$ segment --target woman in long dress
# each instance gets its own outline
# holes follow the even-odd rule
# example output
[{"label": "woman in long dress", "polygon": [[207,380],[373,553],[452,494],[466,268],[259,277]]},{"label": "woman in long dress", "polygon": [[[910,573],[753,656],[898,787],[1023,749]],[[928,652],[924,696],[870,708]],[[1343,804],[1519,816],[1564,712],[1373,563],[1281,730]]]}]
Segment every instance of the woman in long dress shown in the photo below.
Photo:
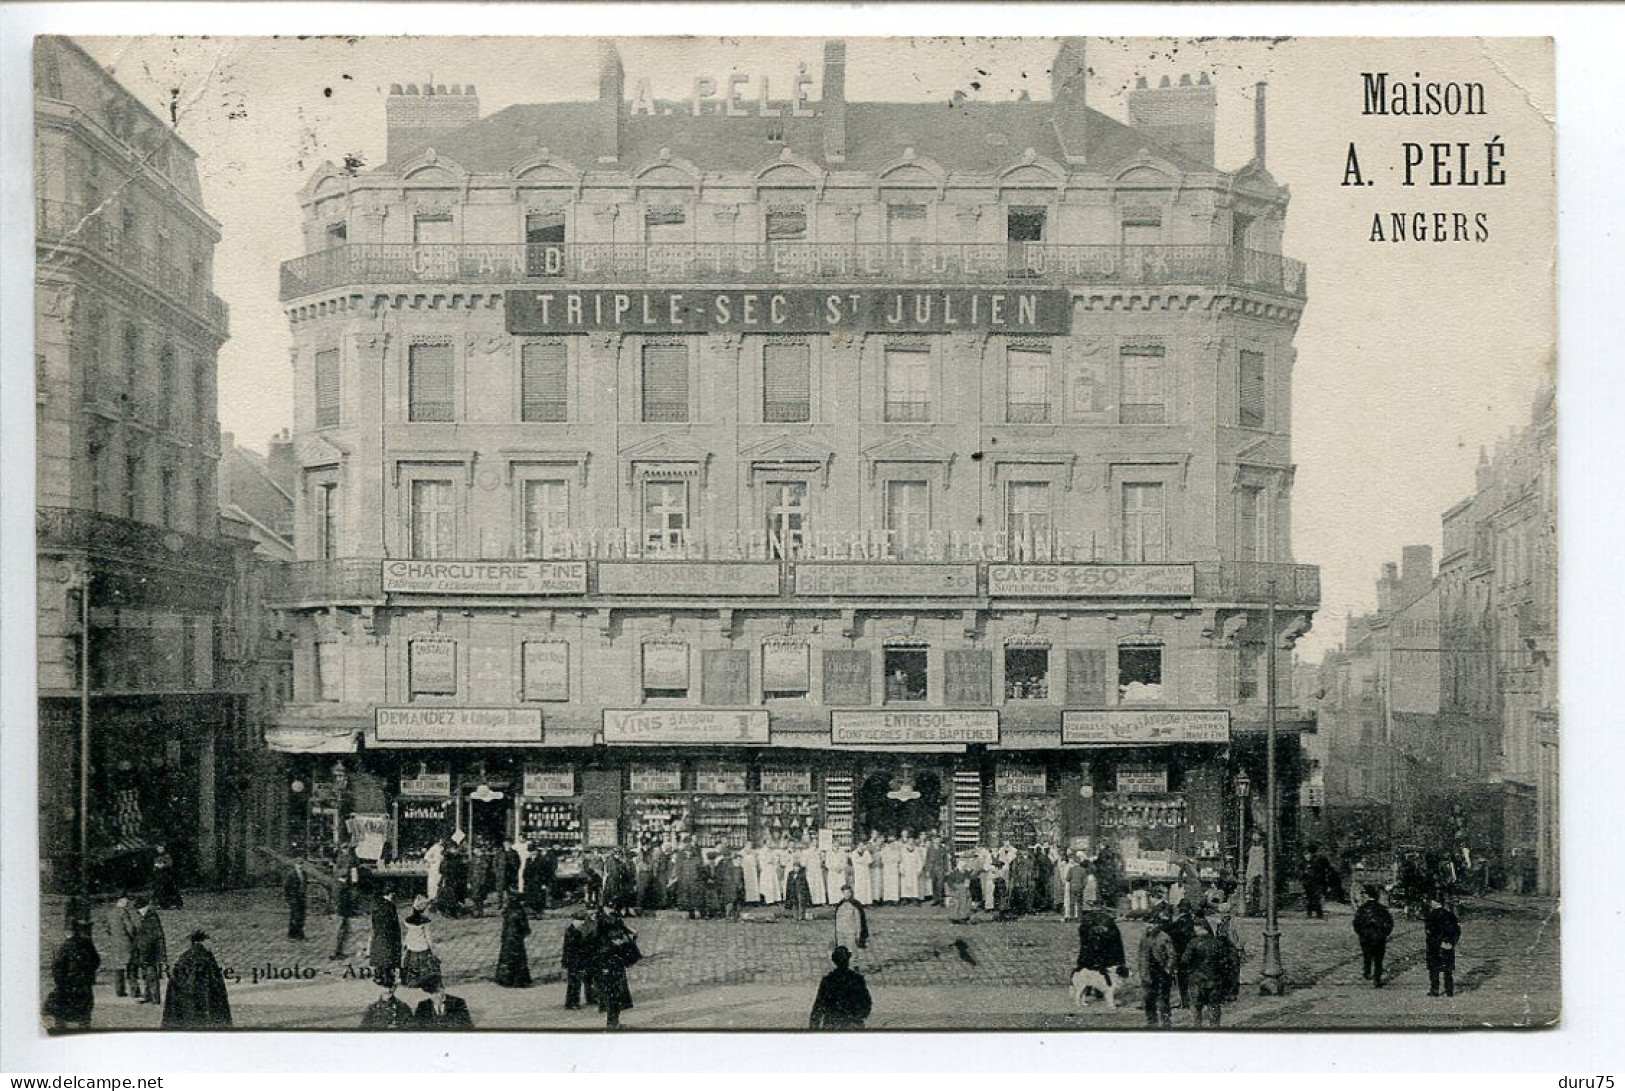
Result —
[{"label": "woman in long dress", "polygon": [[979,870],[977,876],[981,901],[984,910],[991,912],[996,909],[997,875],[996,865],[993,853],[984,846],[977,850]]},{"label": "woman in long dress", "polygon": [[865,905],[873,904],[873,892],[871,880],[872,856],[868,842],[858,844],[851,854],[853,898],[860,904]]},{"label": "woman in long dress", "polygon": [[872,835],[870,849],[871,860],[870,873],[871,893],[876,904],[883,902],[885,884],[884,880],[885,868],[883,857],[884,845],[879,837]]},{"label": "woman in long dress", "polygon": [[426,913],[429,903],[427,897],[414,898],[412,913],[404,920],[402,936],[403,955],[400,974],[401,985],[410,988],[422,988],[426,982],[438,979],[442,975],[438,957],[434,952]]},{"label": "woman in long dress", "polygon": [[438,895],[441,879],[441,867],[445,852],[445,847],[442,840],[438,839],[429,846],[423,857],[427,870],[427,879],[426,896],[432,903]]},{"label": "woman in long dress", "polygon": [[945,889],[948,914],[950,921],[961,923],[968,921],[971,915],[971,906],[970,891],[971,879],[956,860],[945,880]]},{"label": "woman in long dress", "polygon": [[778,860],[779,850],[773,847],[768,847],[758,852],[758,877],[759,893],[762,904],[775,904],[781,900],[779,889]]},{"label": "woman in long dress", "polygon": [[899,846],[899,899],[906,902],[918,902],[920,895],[920,875],[924,861],[924,855],[908,833]]},{"label": "woman in long dress", "polygon": [[494,982],[500,986],[512,988],[522,988],[531,985],[532,978],[528,963],[525,939],[530,932],[530,925],[523,901],[516,897],[510,897],[504,904],[499,953]]},{"label": "woman in long dress", "polygon": [[822,853],[826,893],[829,903],[833,904],[840,901],[842,888],[849,885],[846,850],[834,846]]}]

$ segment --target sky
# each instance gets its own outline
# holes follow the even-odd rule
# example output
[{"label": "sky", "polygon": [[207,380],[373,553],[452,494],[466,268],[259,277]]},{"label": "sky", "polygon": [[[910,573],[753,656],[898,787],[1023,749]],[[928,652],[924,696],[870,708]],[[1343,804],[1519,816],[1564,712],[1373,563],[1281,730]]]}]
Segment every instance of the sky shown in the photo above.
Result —
[{"label": "sky", "polygon": [[[1309,300],[1295,340],[1293,542],[1295,560],[1322,567],[1323,605],[1299,651],[1310,661],[1340,641],[1347,617],[1373,608],[1378,571],[1408,543],[1439,545],[1441,513],[1471,491],[1478,452],[1527,422],[1534,394],[1555,365],[1553,85],[1549,47],[1539,41],[1498,39],[1094,39],[1089,40],[1089,105],[1123,121],[1133,77],[1208,73],[1218,89],[1217,166],[1235,170],[1252,158],[1255,81],[1268,80],[1268,167],[1291,193],[1283,251],[1308,265]],[[205,205],[221,224],[215,289],[231,306],[232,338],[220,352],[219,419],[241,444],[259,449],[292,419],[287,325],[277,297],[279,265],[302,248],[297,192],[322,163],[353,155],[370,164],[384,160],[384,100],[392,82],[475,83],[484,116],[515,103],[592,98],[596,93],[597,43],[588,38],[79,38],[80,44],[162,117],[177,95],[177,132],[197,151]],[[848,39],[848,99],[946,102],[957,89],[974,99],[1047,98],[1051,39]],[[822,48],[816,39],[617,39],[630,90],[646,76],[657,98],[686,98],[694,76],[744,72],[785,90],[802,61],[817,78]],[[1486,115],[1474,117],[1364,117],[1361,72],[1485,84]],[[1501,143],[1505,186],[1402,186],[1404,141],[1467,143],[1471,164],[1483,169],[1486,142]],[[1374,212],[1484,212],[1491,232],[1484,242],[1372,242]],[[1370,186],[1343,186],[1351,141]]]}]

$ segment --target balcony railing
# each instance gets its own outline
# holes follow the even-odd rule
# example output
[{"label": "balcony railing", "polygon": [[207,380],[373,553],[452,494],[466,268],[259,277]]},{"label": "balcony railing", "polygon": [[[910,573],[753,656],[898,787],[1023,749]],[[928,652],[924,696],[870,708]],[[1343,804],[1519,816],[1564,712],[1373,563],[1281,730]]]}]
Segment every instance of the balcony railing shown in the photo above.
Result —
[{"label": "balcony railing", "polygon": [[281,270],[281,298],[287,300],[334,288],[366,284],[517,284],[557,280],[574,285],[641,283],[865,283],[985,284],[1012,281],[1066,285],[1239,285],[1301,297],[1306,293],[1304,264],[1281,255],[1217,245],[1070,245],[1043,243],[842,244],[776,243],[349,244],[285,261]]},{"label": "balcony railing", "polygon": [[203,567],[224,573],[232,570],[232,547],[215,540],[85,509],[61,507],[38,507],[36,511],[37,546],[44,549],[83,550],[95,556]]},{"label": "balcony railing", "polygon": [[210,326],[225,337],[229,328],[229,310],[227,304],[210,290],[207,279],[175,264],[162,261],[157,253],[141,246],[120,228],[106,219],[104,213],[79,204],[41,199],[36,202],[36,239],[41,246],[74,247],[81,248],[116,266],[154,290],[201,315]]},{"label": "balcony railing", "polygon": [[[1233,562],[1172,562],[1168,565],[1100,565],[1126,587],[1143,586],[1133,579],[1123,580],[1126,571],[1141,567],[1149,572],[1188,564],[1194,571],[1194,601],[1264,604],[1273,593],[1276,604],[1284,609],[1315,609],[1320,603],[1319,568],[1311,565]],[[384,602],[382,559],[345,558],[320,561],[303,561],[279,567],[266,592],[267,601],[283,605],[335,602]],[[849,561],[870,568],[877,564],[976,564],[978,594],[987,594],[989,565],[1042,562],[978,559],[933,549],[904,557],[876,556]],[[677,560],[722,563],[764,559],[759,553],[749,557],[732,551],[716,551],[707,555],[672,553],[642,556],[610,552],[586,560],[588,593],[598,588],[597,566],[604,561],[646,562],[656,566]],[[1125,591],[1122,597],[1182,597],[1162,591]],[[797,582],[786,574],[780,581],[782,595],[793,596]],[[649,597],[660,598],[671,592],[657,582]],[[919,579],[922,587],[942,586],[927,574]],[[831,563],[830,559],[801,558],[792,563]],[[943,592],[926,589],[918,597],[932,597]],[[513,558],[488,558],[496,564]]]}]

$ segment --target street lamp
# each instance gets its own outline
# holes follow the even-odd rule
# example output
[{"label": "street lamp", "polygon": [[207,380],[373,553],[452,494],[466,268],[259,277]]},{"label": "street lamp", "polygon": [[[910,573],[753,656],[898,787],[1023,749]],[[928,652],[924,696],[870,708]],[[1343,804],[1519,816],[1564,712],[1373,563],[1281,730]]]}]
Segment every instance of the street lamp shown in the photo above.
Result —
[{"label": "street lamp", "polygon": [[91,729],[90,724],[90,598],[91,576],[88,568],[63,561],[59,571],[59,579],[68,591],[78,593],[79,633],[78,666],[79,686],[78,837],[77,842],[78,860],[77,893],[87,907],[90,890],[89,835],[90,817],[89,798]]},{"label": "street lamp", "polygon": [[1260,996],[1282,996],[1287,990],[1281,958],[1277,898],[1279,858],[1279,818],[1276,752],[1276,692],[1277,688],[1276,621],[1276,583],[1272,579],[1268,584],[1268,599],[1266,611],[1266,685],[1267,693],[1266,716],[1266,837],[1265,902],[1266,912],[1260,985]]},{"label": "street lamp", "polygon": [[[1251,793],[1251,780],[1244,769],[1237,772],[1234,782],[1237,801],[1238,823],[1238,851],[1236,856],[1237,866],[1240,869],[1244,892],[1246,881],[1246,870],[1248,847],[1246,824],[1248,803]],[[1244,906],[1247,899],[1244,893]]]}]

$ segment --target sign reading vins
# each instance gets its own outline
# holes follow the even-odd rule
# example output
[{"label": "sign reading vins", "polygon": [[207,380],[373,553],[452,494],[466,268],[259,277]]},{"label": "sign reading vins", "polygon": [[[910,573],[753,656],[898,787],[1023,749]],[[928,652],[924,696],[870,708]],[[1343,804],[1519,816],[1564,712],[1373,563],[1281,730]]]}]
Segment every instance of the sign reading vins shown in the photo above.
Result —
[{"label": "sign reading vins", "polygon": [[1047,335],[1071,332],[1072,298],[1066,289],[972,288],[930,289],[882,289],[855,287],[702,290],[696,289],[511,290],[505,293],[506,332],[517,335],[570,334],[605,330],[642,333],[759,332],[814,335],[836,331],[941,333],[962,330]]},{"label": "sign reading vins", "polygon": [[765,745],[769,740],[769,716],[765,710],[646,709],[604,709],[604,742],[609,745],[650,744],[734,744]]}]

